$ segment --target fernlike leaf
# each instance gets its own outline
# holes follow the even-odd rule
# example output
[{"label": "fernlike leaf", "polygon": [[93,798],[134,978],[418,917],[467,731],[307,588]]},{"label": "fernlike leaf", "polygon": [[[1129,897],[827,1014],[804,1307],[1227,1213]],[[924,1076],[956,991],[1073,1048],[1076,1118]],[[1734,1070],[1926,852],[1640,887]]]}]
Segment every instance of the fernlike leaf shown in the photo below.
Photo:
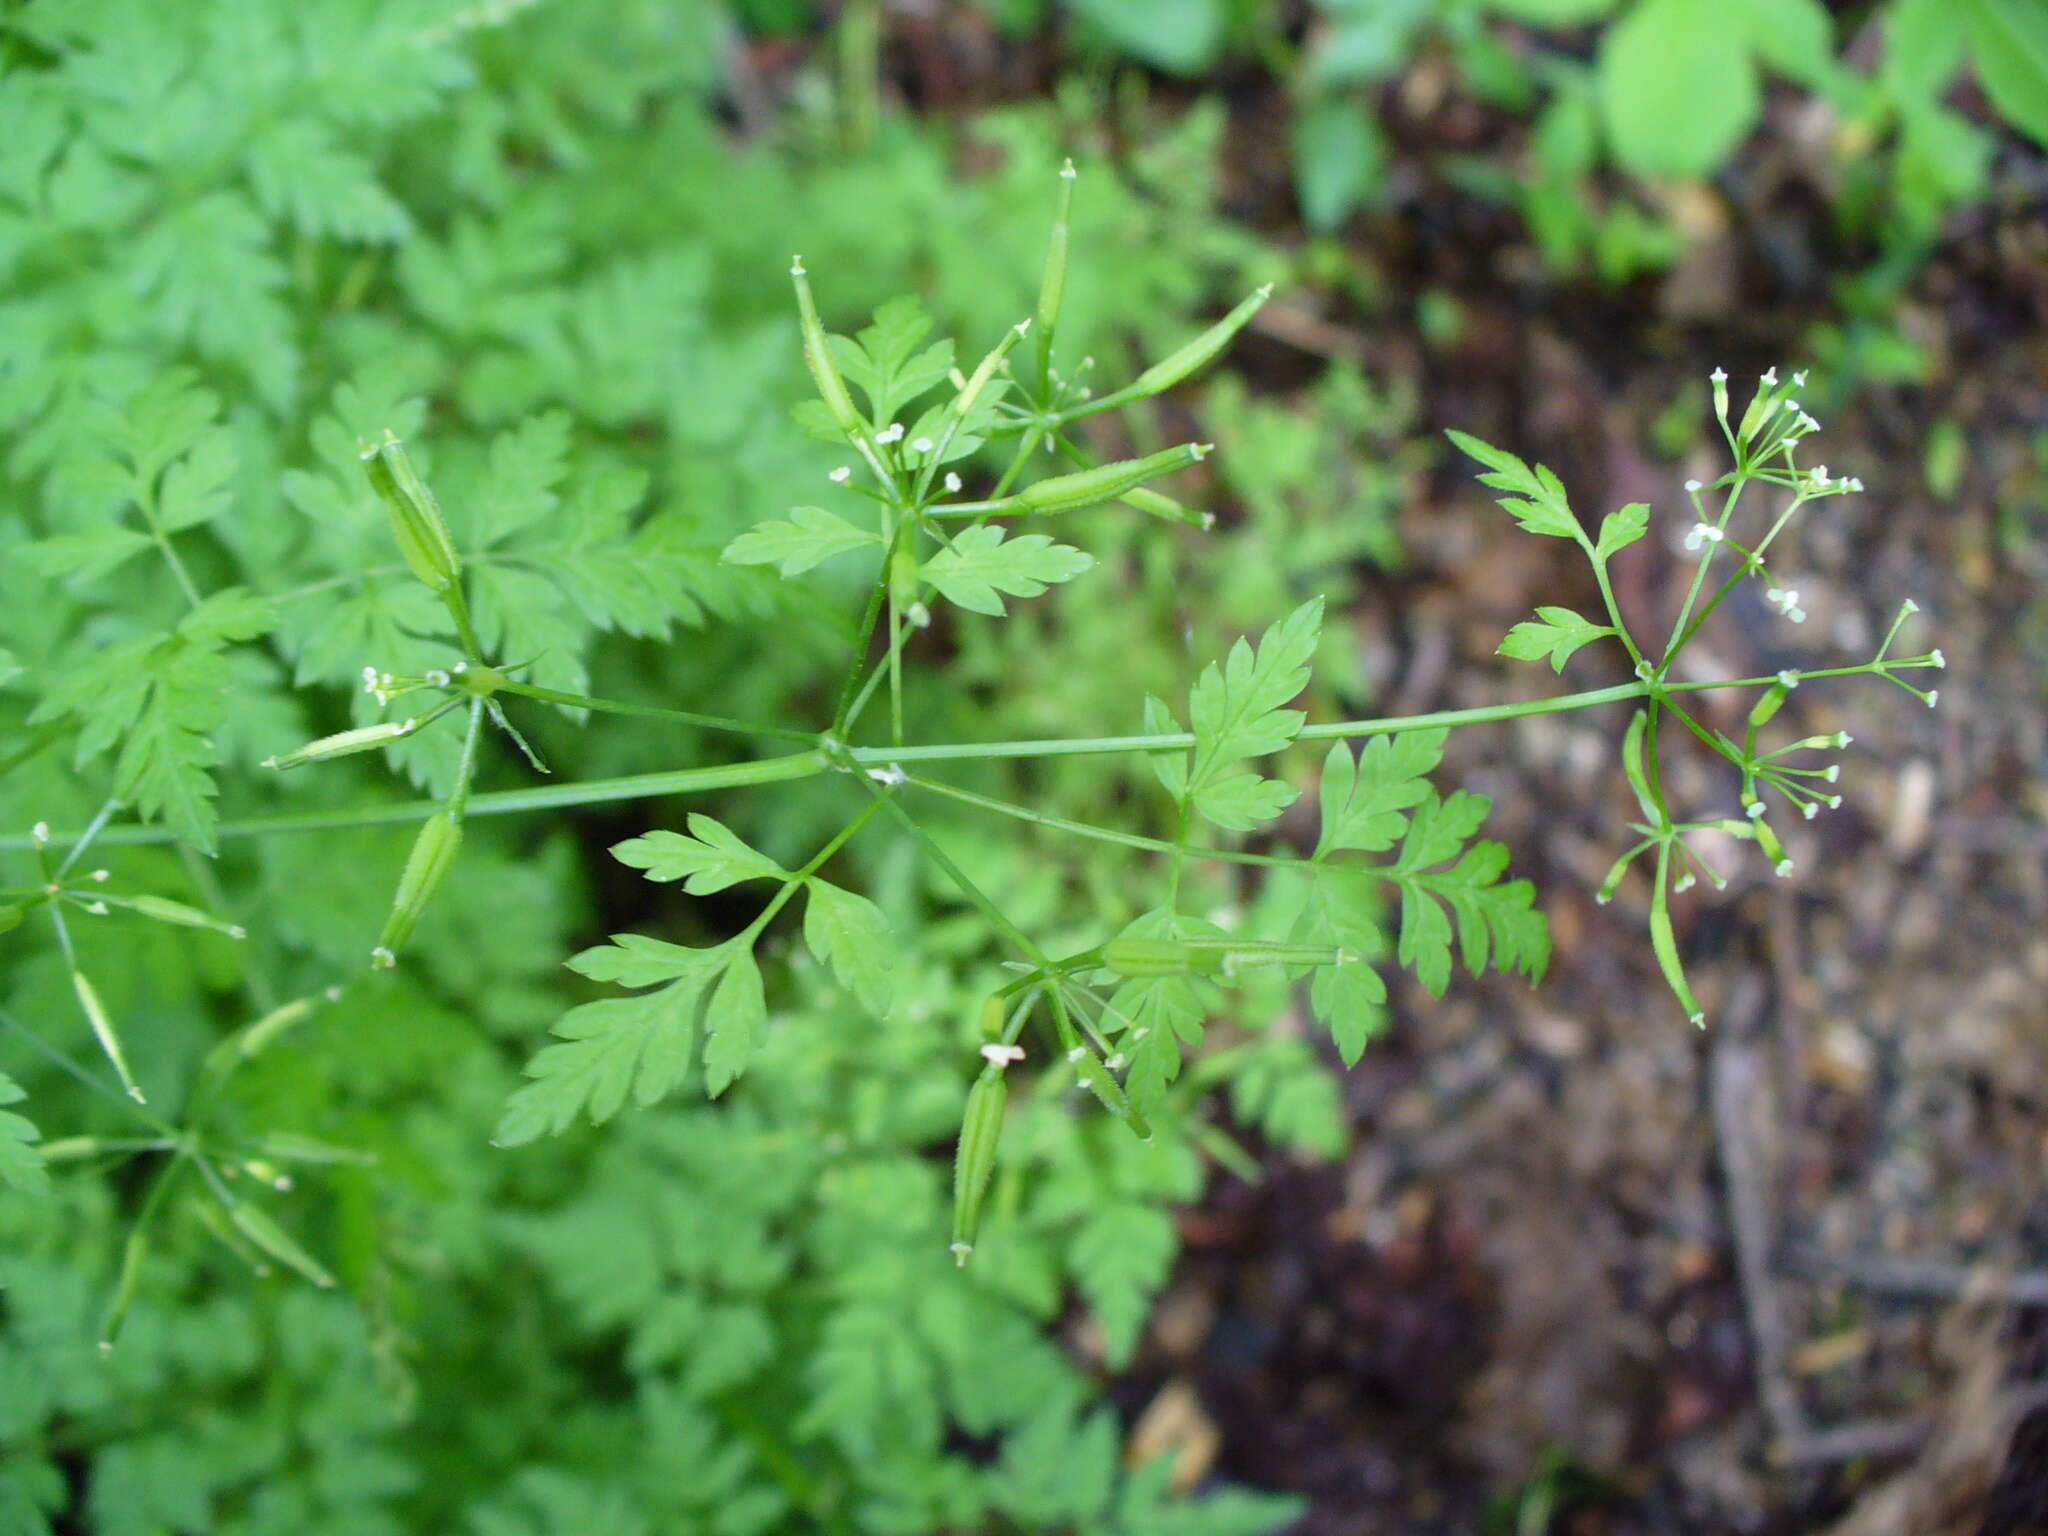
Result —
[{"label": "fernlike leaf", "polygon": [[1572,610],[1555,606],[1542,606],[1537,609],[1538,618],[1518,623],[1501,642],[1497,654],[1516,659],[1533,660],[1548,656],[1555,671],[1560,673],[1570,656],[1590,642],[1616,633],[1612,626],[1596,624]]},{"label": "fernlike leaf", "polygon": [[[752,954],[734,941],[704,951],[667,946],[657,953],[652,941],[637,939],[617,946],[629,952],[616,960],[600,958],[602,951],[587,951],[574,962],[585,974],[616,976],[629,984],[667,983],[637,996],[604,999],[572,1008],[552,1029],[558,1040],[539,1051],[525,1069],[530,1081],[511,1095],[491,1137],[496,1145],[509,1147],[561,1132],[581,1114],[594,1125],[612,1119],[630,1097],[643,1108],[661,1099],[681,1082],[694,1058],[699,1015],[707,993],[744,954],[748,970],[753,970]],[[745,982],[720,1010],[726,1039],[720,1050],[721,1089],[743,1064],[738,1049],[746,1020],[735,1015],[735,1002],[744,1007]],[[759,998],[758,970],[753,972],[753,996]]]},{"label": "fernlike leaf", "polygon": [[1489,472],[1478,477],[1483,485],[1508,493],[1498,501],[1525,530],[1548,536],[1570,538],[1579,537],[1578,524],[1569,507],[1563,485],[1545,465],[1532,467],[1512,454],[1459,431],[1451,429],[1446,433],[1459,448],[1488,467]]},{"label": "fernlike leaf", "polygon": [[1639,540],[1646,534],[1650,508],[1647,503],[1637,502],[1628,504],[1608,514],[1602,521],[1595,549],[1596,558],[1603,563],[1621,549]]},{"label": "fernlike leaf", "polygon": [[999,593],[1022,597],[1041,595],[1047,585],[1067,581],[1092,567],[1094,558],[1079,550],[1036,534],[1008,537],[1002,528],[992,524],[963,531],[949,545],[923,564],[921,573],[945,598],[961,607],[993,616],[1002,616],[1005,610]]},{"label": "fernlike leaf", "polygon": [[623,863],[642,870],[650,880],[661,882],[683,880],[685,890],[693,895],[706,895],[752,879],[789,879],[789,871],[749,846],[721,823],[699,812],[688,816],[688,835],[666,830],[653,831],[614,845],[612,854]]},{"label": "fernlike leaf", "polygon": [[1301,712],[1282,707],[1305,687],[1320,632],[1323,600],[1313,599],[1267,630],[1256,649],[1241,636],[1222,665],[1210,664],[1190,692],[1190,721],[1196,744],[1188,779],[1188,797],[1197,812],[1227,830],[1245,830],[1275,815],[1297,796],[1294,789],[1235,766],[1246,759],[1276,753],[1293,741],[1305,719]]},{"label": "fernlike leaf", "polygon": [[808,880],[804,937],[814,957],[828,966],[872,1014],[886,1012],[891,994],[889,927],[886,917],[871,900],[816,878]]},{"label": "fernlike leaf", "polygon": [[786,578],[809,570],[825,560],[863,546],[880,544],[879,535],[854,525],[815,505],[792,507],[788,518],[765,521],[737,537],[726,546],[723,557],[726,562],[739,565],[774,564]]},{"label": "fernlike leaf", "polygon": [[[0,1183],[24,1195],[41,1196],[49,1191],[49,1177],[44,1161],[33,1144],[40,1139],[40,1131],[30,1120],[16,1113],[0,1110]],[[0,1105],[19,1103],[26,1097],[25,1091],[4,1073],[0,1073]]]}]

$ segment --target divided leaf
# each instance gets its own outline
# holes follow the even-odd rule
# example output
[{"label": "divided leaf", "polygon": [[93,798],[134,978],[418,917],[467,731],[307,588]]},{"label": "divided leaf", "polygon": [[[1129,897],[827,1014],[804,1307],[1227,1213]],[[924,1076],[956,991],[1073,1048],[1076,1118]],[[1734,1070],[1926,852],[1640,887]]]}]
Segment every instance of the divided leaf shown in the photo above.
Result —
[{"label": "divided leaf", "polygon": [[748,845],[717,820],[700,813],[691,813],[687,818],[688,834],[658,829],[618,843],[611,851],[620,862],[644,871],[648,879],[660,882],[682,880],[687,893],[704,896],[752,879],[788,880],[790,872]]},{"label": "divided leaf", "polygon": [[[45,1195],[51,1187],[46,1165],[33,1144],[41,1138],[38,1128],[23,1116],[0,1109],[0,1183],[20,1193],[33,1196]],[[0,1073],[0,1105],[22,1102],[26,1092],[4,1073]]]},{"label": "divided leaf", "polygon": [[819,962],[829,965],[842,984],[846,985],[872,1014],[885,1013],[892,993],[888,919],[871,900],[814,877],[807,882],[807,901],[804,929],[805,942]]},{"label": "divided leaf", "polygon": [[1459,448],[1488,467],[1489,472],[1478,477],[1482,484],[1507,493],[1498,502],[1527,531],[1553,537],[1582,538],[1579,526],[1569,507],[1564,488],[1553,472],[1543,465],[1530,466],[1516,456],[1462,432],[1452,429],[1446,433]]},{"label": "divided leaf", "polygon": [[879,545],[880,539],[874,532],[856,527],[824,509],[813,506],[791,507],[789,519],[767,520],[730,541],[722,558],[733,565],[775,564],[785,577],[798,575],[832,557],[866,545]]},{"label": "divided leaf", "polygon": [[700,1012],[703,1016],[705,1086],[714,1096],[743,1071],[758,1043],[765,1017],[759,973],[749,945],[737,939],[702,951],[630,935],[619,935],[613,944],[582,952],[570,964],[585,975],[658,989],[633,996],[604,999],[572,1008],[552,1029],[558,1041],[543,1048],[526,1066],[529,1082],[511,1094],[491,1139],[505,1148],[561,1132],[581,1114],[595,1126],[615,1116],[629,1098],[646,1108],[681,1083],[695,1055]]},{"label": "divided leaf", "polygon": [[1020,597],[1036,597],[1050,584],[1067,581],[1092,567],[1094,558],[1079,550],[1036,534],[1007,537],[1001,527],[991,524],[962,531],[951,544],[924,563],[921,573],[945,598],[961,607],[993,616],[1003,616],[1005,609],[998,592]]},{"label": "divided leaf", "polygon": [[1277,815],[1298,796],[1295,788],[1235,766],[1246,759],[1276,754],[1294,740],[1304,721],[1302,712],[1282,707],[1307,685],[1310,662],[1319,640],[1323,601],[1317,597],[1266,631],[1256,649],[1241,636],[1222,665],[1210,664],[1190,693],[1190,721],[1196,744],[1187,779],[1186,797],[1205,818],[1228,830],[1244,831]]},{"label": "divided leaf", "polygon": [[1616,633],[1612,626],[1596,624],[1572,610],[1555,606],[1539,606],[1537,619],[1519,622],[1501,642],[1497,653],[1514,659],[1533,660],[1548,657],[1555,671],[1560,673],[1569,657],[1589,642]]},{"label": "divided leaf", "polygon": [[1620,550],[1641,539],[1646,533],[1650,509],[1647,503],[1637,502],[1627,504],[1603,517],[1596,544],[1595,558],[1603,563]]}]

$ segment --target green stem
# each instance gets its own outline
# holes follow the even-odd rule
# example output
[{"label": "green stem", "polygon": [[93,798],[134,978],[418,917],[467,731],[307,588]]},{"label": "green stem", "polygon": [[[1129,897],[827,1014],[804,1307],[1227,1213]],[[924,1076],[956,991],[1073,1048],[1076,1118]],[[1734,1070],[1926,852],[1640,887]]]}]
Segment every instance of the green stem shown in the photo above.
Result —
[{"label": "green stem", "polygon": [[566,692],[508,679],[496,691],[550,703],[621,715],[666,719],[704,728],[798,743],[816,743],[817,734],[786,728],[754,725],[725,717]]},{"label": "green stem", "polygon": [[874,799],[898,821],[926,855],[947,875],[961,892],[1032,963],[1050,970],[1052,962],[1032,939],[1013,923],[944,850],[885,789],[864,778],[862,782]]},{"label": "green stem", "polygon": [[1188,849],[1177,843],[1050,815],[933,780],[912,776],[905,780],[911,786],[986,811],[1085,838],[1159,854],[1191,853],[1196,857],[1241,864],[1297,869],[1319,867],[1312,860],[1223,849]]}]

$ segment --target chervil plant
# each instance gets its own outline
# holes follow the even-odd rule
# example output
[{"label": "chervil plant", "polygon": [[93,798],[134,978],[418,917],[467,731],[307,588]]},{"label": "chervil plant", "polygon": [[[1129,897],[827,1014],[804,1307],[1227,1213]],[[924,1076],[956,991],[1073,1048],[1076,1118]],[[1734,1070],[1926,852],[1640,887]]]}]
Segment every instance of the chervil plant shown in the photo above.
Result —
[{"label": "chervil plant", "polygon": [[[10,16],[8,207],[7,472],[31,515],[0,530],[7,806],[0,913],[13,965],[0,1011],[0,1285],[0,1511],[25,1530],[549,1529],[1266,1531],[1293,1505],[1248,1493],[1182,1498],[1159,1462],[1129,1472],[1088,1366],[1128,1360],[1177,1250],[1171,1207],[1199,1192],[1205,1160],[1255,1174],[1215,1106],[1276,1145],[1341,1149],[1334,1082],[1307,1041],[1270,1024],[1299,989],[1349,1062],[1383,1026],[1386,965],[1441,992],[1454,963],[1540,974],[1548,946],[1530,889],[1479,834],[1485,800],[1429,783],[1449,728],[1621,703],[1654,948],[1690,1014],[1667,902],[1710,832],[1783,856],[1770,818],[1833,794],[1827,769],[1759,737],[1796,681],[1940,665],[1934,652],[1767,678],[1702,680],[1673,669],[1709,613],[1751,578],[1796,614],[1775,550],[1793,512],[1846,487],[1795,462],[1808,420],[1773,375],[1728,434],[1734,467],[1694,502],[1698,580],[1661,653],[1604,615],[1542,609],[1506,646],[1556,663],[1598,639],[1637,669],[1615,687],[1418,718],[1337,719],[1317,589],[1333,559],[1385,554],[1386,482],[1350,466],[1371,516],[1338,526],[1312,470],[1332,439],[1254,409],[1216,430],[1269,569],[1204,580],[1232,635],[1176,675],[1177,584],[1203,561],[1205,443],[1165,441],[1146,404],[1213,362],[1264,295],[1147,367],[1114,365],[1114,329],[1150,336],[1246,254],[1239,232],[1190,257],[1067,284],[1075,231],[1149,249],[1188,207],[1121,194],[1060,205],[1043,262],[973,236],[1020,222],[1021,155],[973,220],[929,144],[813,181],[772,160],[738,181],[830,247],[820,298],[862,257],[931,266],[944,313],[986,325],[987,351],[958,357],[913,299],[834,336],[796,263],[796,332],[817,393],[791,435],[764,410],[792,331],[748,307],[749,225],[654,241],[607,173],[659,149],[691,178],[729,177],[690,90],[638,61],[673,58],[668,7],[636,12],[632,48],[571,7],[536,12],[550,90],[492,29],[517,8],[194,9],[94,4]],[[1638,507],[1585,531],[1549,472],[1472,444],[1523,526],[1581,544],[1598,575],[1649,527]],[[1658,770],[1679,726],[1731,763],[1726,806],[1672,808]],[[1704,689],[1754,692],[1758,719],[1739,745],[1686,710]],[[1335,375],[1324,389],[1346,432],[1398,434],[1400,416]],[[410,176],[469,210],[426,231],[389,187]],[[539,147],[597,167],[586,183],[516,175]],[[1074,1293],[1094,1325],[1078,1353],[1048,1336]],[[634,918],[559,972],[597,908]],[[1318,824],[1290,818],[1291,777],[1317,783]],[[573,142],[557,102],[616,117]],[[1000,126],[1014,153],[1051,135],[1020,116]],[[1234,615],[1258,600],[1278,621],[1240,640]],[[577,842],[618,838],[601,871]]]},{"label": "chervil plant", "polygon": [[[885,1016],[905,967],[880,907],[825,873],[860,835],[900,835],[986,923],[1009,975],[976,1012],[980,1060],[957,1160],[953,1253],[970,1255],[999,1147],[1010,1070],[1026,1062],[1035,1102],[1084,1091],[1143,1142],[1226,991],[1267,976],[1298,980],[1348,1063],[1381,1025],[1386,956],[1440,994],[1454,963],[1540,976],[1549,946],[1527,882],[1506,879],[1506,849],[1477,838],[1485,798],[1430,784],[1448,730],[1546,713],[1631,704],[1618,751],[1643,820],[1598,893],[1606,901],[1639,859],[1650,869],[1649,939],[1673,993],[1692,1022],[1705,1022],[1681,967],[1668,900],[1700,875],[1725,883],[1692,844],[1704,832],[1754,843],[1777,876],[1794,870],[1771,816],[1837,806],[1838,765],[1812,756],[1849,745],[1843,733],[1771,745],[1760,737],[1794,687],[1818,679],[1874,674],[1927,700],[1901,673],[1942,666],[1941,653],[1894,654],[1909,603],[1868,662],[1759,678],[1681,679],[1673,669],[1712,612],[1747,580],[1791,623],[1805,617],[1771,560],[1783,533],[1806,506],[1862,488],[1798,457],[1819,426],[1793,396],[1805,377],[1765,374],[1738,419],[1719,371],[1712,392],[1732,466],[1713,483],[1687,482],[1693,581],[1661,648],[1639,642],[1615,605],[1608,567],[1648,532],[1650,508],[1632,503],[1586,530],[1551,472],[1455,431],[1521,529],[1578,544],[1605,600],[1601,616],[1548,605],[1507,634],[1501,653],[1562,667],[1583,646],[1609,640],[1626,653],[1634,680],[1601,689],[1418,717],[1309,723],[1298,709],[1323,617],[1315,598],[1199,673],[1182,708],[1148,697],[1137,732],[1040,741],[912,741],[904,675],[952,613],[987,618],[1090,572],[1092,557],[1057,538],[1061,518],[1109,503],[1183,531],[1214,522],[1156,487],[1210,451],[1191,442],[1133,459],[1091,464],[1078,424],[1174,387],[1214,359],[1267,296],[1262,291],[1128,383],[1098,394],[1054,365],[1068,254],[1069,165],[1036,305],[965,372],[913,299],[891,302],[854,338],[826,333],[802,261],[791,266],[806,363],[819,395],[798,419],[849,457],[824,478],[838,506],[800,506],[733,539],[724,559],[797,577],[825,562],[859,556],[871,572],[855,649],[828,722],[767,725],[528,682],[539,655],[514,655],[516,614],[480,626],[467,595],[474,578],[418,465],[390,430],[362,442],[359,459],[407,571],[447,613],[442,663],[402,675],[365,663],[365,692],[402,715],[325,736],[265,760],[279,771],[406,744],[439,730],[456,744],[437,800],[375,811],[370,819],[423,821],[368,959],[390,968],[458,861],[467,817],[832,778],[857,789],[859,808],[797,861],[778,861],[702,812],[617,844],[618,861],[699,898],[743,885],[767,891],[738,930],[706,946],[626,933],[569,961],[586,978],[622,989],[570,1010],[505,1107],[494,1139],[505,1148],[662,1101],[690,1079],[717,1098],[749,1071],[772,1033],[758,946],[787,905],[801,902],[803,944],[845,991],[851,1020]],[[45,696],[42,718],[77,717],[90,758],[97,733],[193,730],[177,699],[188,677],[206,679],[261,606],[233,592],[202,599],[169,541],[207,450],[165,451],[163,424],[206,413],[177,380],[132,412],[133,451],[118,473],[193,606],[172,638],[106,654]],[[8,840],[33,856],[36,880],[9,892],[8,922],[44,917],[67,958],[76,1000],[123,1088],[142,1104],[115,1022],[74,957],[72,916],[118,907],[148,919],[242,937],[242,928],[192,906],[73,873],[95,842],[205,841],[194,787],[116,772],[115,792],[90,826]],[[945,803],[1123,849],[1160,873],[1153,906],[1073,947],[1031,933],[926,824],[926,806]],[[502,736],[532,770],[546,770],[508,710],[529,702],[789,744],[790,751],[615,780],[472,794],[485,740]],[[1157,786],[1156,834],[1052,815],[952,784],[933,765],[1078,756],[1142,756]],[[306,999],[274,1011],[210,1056],[182,1125],[153,1120],[158,1146],[205,1178],[228,1233],[323,1285],[331,1278],[281,1227],[212,1171],[204,1114],[225,1078],[312,1010]],[[1265,765],[1296,743],[1321,743],[1318,833],[1307,851],[1249,851],[1237,840],[1273,822],[1300,794]],[[1183,871],[1204,860],[1257,868],[1270,926],[1235,932],[1185,908]],[[1674,814],[1659,767],[1674,728],[1729,762],[1737,788],[1725,813]],[[1686,707],[1697,693],[1730,688],[1757,694],[1740,742],[1707,727]],[[531,467],[510,454],[499,495],[535,494]],[[1776,494],[1769,521],[1737,519],[1746,499]],[[19,1182],[41,1184],[41,1167],[21,1149],[10,1154]],[[996,447],[1002,467],[970,491],[967,478]],[[130,1263],[113,1311],[117,1323],[137,1275]],[[341,811],[311,818],[329,827],[362,820]],[[115,826],[129,806],[157,825]]]}]

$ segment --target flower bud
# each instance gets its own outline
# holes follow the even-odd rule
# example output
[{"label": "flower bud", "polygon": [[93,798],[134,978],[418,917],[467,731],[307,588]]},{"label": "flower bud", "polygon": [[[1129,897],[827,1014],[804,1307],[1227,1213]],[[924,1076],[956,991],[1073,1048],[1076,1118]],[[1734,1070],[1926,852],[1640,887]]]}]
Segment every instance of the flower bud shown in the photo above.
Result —
[{"label": "flower bud", "polygon": [[983,1199],[994,1167],[1007,1101],[1007,1086],[1004,1068],[992,1060],[977,1078],[967,1097],[955,1165],[953,1234],[950,1249],[959,1265],[964,1265],[973,1250]]},{"label": "flower bud", "polygon": [[434,592],[445,592],[460,578],[461,564],[434,497],[399,440],[387,429],[381,444],[362,443],[361,454],[370,483],[387,506],[398,550],[417,578]]},{"label": "flower bud", "polygon": [[395,891],[393,906],[373,955],[373,962],[389,968],[454,861],[461,839],[461,822],[445,810],[435,813],[421,828]]}]

